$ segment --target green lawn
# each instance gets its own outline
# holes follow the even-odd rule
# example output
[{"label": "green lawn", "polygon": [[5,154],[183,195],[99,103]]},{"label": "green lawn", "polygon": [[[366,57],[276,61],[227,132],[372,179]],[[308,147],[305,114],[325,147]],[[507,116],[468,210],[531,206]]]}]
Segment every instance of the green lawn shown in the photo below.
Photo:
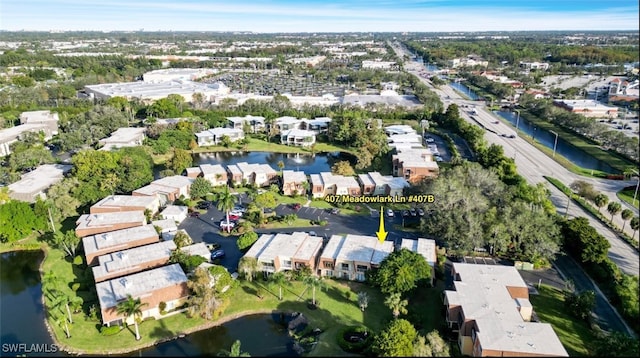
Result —
[{"label": "green lawn", "polygon": [[[235,151],[241,150],[255,152],[291,153],[304,153],[311,154],[312,152],[310,148],[306,148],[293,146],[289,146],[276,143],[271,143],[255,138],[249,138],[249,142],[246,146],[242,145],[233,145],[229,147],[219,146],[198,147],[193,151],[197,153],[210,152]],[[327,143],[323,143],[317,142],[314,148],[315,153],[324,152],[347,152],[352,153],[351,149]]]},{"label": "green lawn", "polygon": [[636,208],[640,208],[640,202],[639,197],[640,195],[636,195],[635,203],[634,200],[635,188],[633,189],[624,189],[620,191],[617,193],[617,197],[621,200],[626,202],[630,204]]},{"label": "green lawn", "polygon": [[267,224],[260,228],[274,229],[279,228],[285,228],[308,227],[315,226],[311,224],[310,220],[306,219],[298,218],[291,224],[286,223],[288,222],[277,222],[279,221],[272,222]]},{"label": "green lawn", "polygon": [[413,318],[422,334],[426,334],[434,330],[442,332],[446,332],[445,316],[442,314],[443,304],[442,294],[445,288],[444,282],[438,279],[434,288],[421,287],[417,288],[413,294],[409,298],[408,315]]},{"label": "green lawn", "polygon": [[[340,214],[347,215],[370,215],[370,211],[367,207],[363,205],[351,204],[345,207],[336,206],[322,199],[315,199],[310,202],[309,207],[317,208],[322,209],[330,209],[337,208],[340,210]],[[360,208],[359,210],[356,210],[356,206]]]},{"label": "green lawn", "polygon": [[[73,314],[74,323],[69,325],[71,338],[66,338],[63,328],[50,323],[59,344],[70,351],[87,354],[110,354],[122,353],[152,345],[161,340],[213,326],[246,314],[259,313],[269,313],[273,311],[300,311],[309,318],[310,326],[323,329],[319,343],[311,355],[320,356],[348,356],[338,346],[335,339],[336,332],[345,325],[365,325],[373,331],[379,331],[384,323],[391,318],[391,312],[384,306],[382,296],[378,290],[362,284],[342,281],[326,280],[327,288],[322,290],[316,289],[316,298],[320,308],[310,311],[305,301],[311,299],[312,291],[299,281],[283,288],[283,301],[277,300],[278,288],[261,281],[253,282],[239,281],[239,287],[235,287],[228,298],[229,305],[217,321],[206,321],[200,318],[189,318],[183,313],[168,316],[160,320],[149,320],[142,322],[139,326],[142,339],[136,342],[133,327],[126,329],[113,336],[102,336],[99,331],[101,324],[96,321],[90,321],[83,313]],[[85,268],[72,265],[63,255],[61,251],[46,248],[47,255],[42,264],[42,272],[54,271],[62,283],[61,289],[71,294],[71,285]],[[96,295],[88,292],[88,287],[80,287],[79,294],[85,301],[85,312],[90,304],[97,304]],[[357,302],[357,294],[360,290],[369,293],[370,303],[365,312],[360,311]],[[258,287],[262,287],[264,294],[261,300],[256,295]]]},{"label": "green lawn", "polygon": [[551,324],[558,337],[570,356],[588,356],[593,352],[592,345],[597,338],[596,334],[592,331],[587,323],[578,320],[569,314],[564,305],[564,301],[561,290],[543,284],[538,290],[540,295],[531,295],[530,299],[535,311],[542,322]]}]

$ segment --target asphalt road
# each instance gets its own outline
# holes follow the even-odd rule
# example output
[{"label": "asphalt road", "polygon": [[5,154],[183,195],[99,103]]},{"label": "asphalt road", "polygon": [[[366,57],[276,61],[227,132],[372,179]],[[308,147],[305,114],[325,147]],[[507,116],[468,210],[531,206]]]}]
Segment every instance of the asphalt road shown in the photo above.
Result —
[{"label": "asphalt road", "polygon": [[[564,213],[567,209],[568,198],[546,180],[544,176],[553,177],[568,185],[577,180],[582,180],[592,183],[595,189],[608,195],[611,200],[616,200],[616,192],[625,187],[636,184],[637,180],[612,180],[589,178],[582,177],[570,172],[544,153],[526,141],[518,137],[514,129],[498,119],[495,114],[489,111],[479,102],[468,100],[462,97],[450,86],[433,87],[428,80],[418,75],[422,71],[426,71],[425,65],[415,62],[407,62],[404,69],[417,76],[443,99],[446,104],[456,103],[460,109],[461,117],[471,123],[482,126],[487,130],[484,137],[489,144],[502,145],[505,155],[514,158],[519,172],[530,184],[544,183],[551,193],[551,200],[556,206],[559,213]],[[585,216],[594,228],[610,242],[609,258],[625,273],[638,276],[640,269],[640,257],[637,250],[618,237],[616,233],[605,226],[596,218],[576,204],[569,204],[568,217]],[[622,219],[617,214],[613,221],[622,228]],[[633,232],[627,223],[625,230],[630,236]],[[472,108],[477,112],[474,114],[469,113]],[[633,207],[634,212],[638,216],[638,211]],[[516,138],[507,138],[513,134]]]}]

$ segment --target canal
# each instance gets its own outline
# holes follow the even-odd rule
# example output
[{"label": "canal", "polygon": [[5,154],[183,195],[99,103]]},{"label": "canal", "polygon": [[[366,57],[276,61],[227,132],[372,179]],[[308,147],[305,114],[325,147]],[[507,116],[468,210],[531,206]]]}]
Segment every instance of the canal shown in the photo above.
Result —
[{"label": "canal", "polygon": [[[0,341],[2,345],[0,356],[69,356],[56,347],[44,324],[45,315],[42,300],[42,291],[39,272],[39,264],[44,256],[41,250],[8,252],[0,254]],[[293,346],[293,340],[289,337],[287,329],[279,322],[279,315],[261,314],[242,317],[213,328],[193,333],[183,338],[175,340],[130,353],[125,356],[215,356],[223,350],[229,350],[235,340],[241,340],[241,350],[253,356],[296,356]]]}]

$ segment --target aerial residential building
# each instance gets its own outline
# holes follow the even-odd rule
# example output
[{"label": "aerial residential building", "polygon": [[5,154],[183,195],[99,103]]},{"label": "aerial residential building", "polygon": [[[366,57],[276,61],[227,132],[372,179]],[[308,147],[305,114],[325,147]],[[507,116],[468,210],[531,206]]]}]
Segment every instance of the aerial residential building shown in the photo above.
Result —
[{"label": "aerial residential building", "polygon": [[99,256],[97,259],[98,266],[92,267],[93,275],[96,283],[142,271],[149,269],[166,265],[169,261],[172,251],[176,249],[176,244],[172,241],[163,241],[114,252]]},{"label": "aerial residential building", "polygon": [[161,301],[166,304],[165,310],[170,311],[176,309],[185,302],[189,294],[187,283],[188,279],[179,264],[174,264],[102,282],[95,284],[100,306],[103,325],[123,324],[128,318],[117,312],[117,304],[127,299],[128,295],[141,300],[143,305],[141,319],[152,317],[158,319],[163,317],[159,307]]},{"label": "aerial residential building", "polygon": [[109,150],[126,147],[133,147],[142,145],[145,138],[145,128],[120,128],[113,132],[110,137],[99,140],[99,144],[102,146],[99,150]]},{"label": "aerial residential building", "polygon": [[313,145],[316,140],[316,136],[314,131],[298,129],[290,129],[281,131],[281,143],[286,145],[303,146],[307,147]]},{"label": "aerial residential building", "polygon": [[162,219],[160,220],[155,220],[151,223],[156,230],[159,231],[159,234],[162,240],[167,240],[168,235],[176,235],[174,234],[178,229],[175,221],[171,219]]},{"label": "aerial residential building", "polygon": [[151,214],[155,214],[159,211],[160,203],[159,199],[157,197],[149,196],[115,195],[109,195],[96,203],[90,207],[90,214],[116,212],[139,211],[147,211]]},{"label": "aerial residential building", "polygon": [[105,233],[118,230],[138,227],[146,225],[146,217],[143,211],[133,211],[129,212],[114,212],[108,213],[86,214],[82,215],[77,219],[75,232],[80,237]]},{"label": "aerial residential building", "polygon": [[411,186],[404,178],[389,176],[384,176],[377,172],[370,172],[366,174],[358,174],[358,180],[362,187],[362,194],[367,195],[381,195],[402,196],[405,188]]},{"label": "aerial residential building", "polygon": [[185,252],[191,256],[200,256],[207,260],[206,262],[210,261],[211,255],[211,251],[209,250],[204,242],[199,242],[201,243],[198,243],[182,247],[180,250]]},{"label": "aerial residential building", "polygon": [[354,177],[348,176],[335,175],[329,172],[321,172],[323,173],[310,175],[312,197],[319,198],[328,195],[346,195],[357,196],[361,194],[361,190],[360,185]]},{"label": "aerial residential building", "polygon": [[210,182],[212,186],[217,186],[226,185],[228,182],[228,173],[222,165],[218,164],[212,165],[214,164],[201,164],[200,168],[202,175],[202,177],[206,179]]},{"label": "aerial residential building", "polygon": [[549,63],[541,62],[526,62],[520,61],[519,66],[520,68],[530,70],[545,70],[549,69],[550,65]]},{"label": "aerial residential building", "polygon": [[222,128],[218,127],[203,131],[195,134],[199,146],[206,146],[217,145],[221,143],[223,137],[228,137],[231,142],[235,142],[244,139],[244,132],[242,129],[232,128]]},{"label": "aerial residential building", "polygon": [[424,258],[431,268],[431,280],[433,284],[435,277],[435,266],[437,262],[437,258],[436,245],[435,241],[431,239],[420,238],[416,239],[409,239],[403,238],[399,246],[400,249],[406,249],[413,252],[417,253],[424,257]]},{"label": "aerial residential building", "polygon": [[189,190],[194,179],[184,176],[178,175],[174,175],[155,180],[148,185],[135,190],[132,193],[133,196],[156,196],[160,200],[160,204],[164,205],[168,202],[172,202],[181,197],[181,196],[188,197],[189,195]]},{"label": "aerial residential building", "polygon": [[244,126],[246,125],[250,126],[252,132],[255,133],[265,128],[265,118],[260,116],[255,116],[247,115],[243,117],[227,117],[228,123],[229,121],[228,127],[236,129],[244,130]]},{"label": "aerial residential building", "polygon": [[438,176],[439,168],[437,162],[433,161],[433,156],[430,150],[425,148],[421,149],[405,149],[399,150],[396,148],[397,154],[392,154],[393,175],[396,176],[401,177],[412,183],[416,183],[425,178]]},{"label": "aerial residential building", "polygon": [[20,180],[8,185],[9,195],[11,199],[33,203],[39,198],[46,199],[46,192],[51,186],[63,180],[65,174],[72,169],[72,165],[50,164],[46,164],[39,166],[32,171],[23,175]]},{"label": "aerial residential building", "polygon": [[304,232],[295,232],[291,234],[277,233],[279,234],[262,234],[245,255],[245,257],[251,257],[256,259],[260,268],[263,272],[270,273],[295,270],[304,266],[308,267],[315,273],[317,257],[322,246],[322,237],[312,236]]},{"label": "aerial residential building", "polygon": [[298,119],[294,117],[286,116],[283,117],[275,118],[274,122],[275,128],[280,132],[289,130],[294,129],[299,129],[302,122]]},{"label": "aerial residential building", "polygon": [[23,112],[20,116],[20,125],[0,130],[0,157],[11,154],[10,145],[23,138],[26,133],[42,133],[45,141],[50,140],[54,135],[58,134],[58,122],[59,118],[57,113],[53,113],[49,111],[33,111],[29,112]]},{"label": "aerial residential building", "polygon": [[381,242],[374,236],[355,235],[350,234],[346,235],[333,235],[329,240],[322,252],[320,256],[318,267],[321,273],[321,276],[341,278],[350,280],[365,281],[365,272],[370,269],[379,267],[380,264],[394,249],[392,241],[385,241]]},{"label": "aerial residential building", "polygon": [[165,219],[170,219],[174,221],[179,224],[187,217],[188,211],[188,206],[167,205],[163,211],[160,214],[161,217]]},{"label": "aerial residential building", "polygon": [[570,112],[581,114],[586,117],[595,118],[616,118],[618,114],[618,108],[616,107],[604,105],[594,100],[554,100],[553,104]]},{"label": "aerial residential building", "polygon": [[282,187],[283,195],[306,195],[305,183],[308,183],[307,178],[304,172],[299,171],[287,170],[283,170],[282,175]]},{"label": "aerial residential building", "polygon": [[202,172],[200,167],[188,167],[190,168],[186,168],[184,172],[186,177],[192,178],[196,178],[202,176]]},{"label": "aerial residential building", "polygon": [[384,128],[385,132],[388,136],[402,135],[411,134],[417,134],[416,130],[412,127],[408,125],[391,125]]},{"label": "aerial residential building", "polygon": [[328,117],[318,117],[314,119],[301,119],[300,129],[312,131],[316,134],[324,133],[328,131],[329,125],[332,119]]},{"label": "aerial residential building", "polygon": [[268,186],[276,181],[278,174],[272,167],[267,164],[249,164],[245,162],[241,162],[233,165],[228,165],[227,168],[232,184],[236,185],[247,184],[254,185],[260,187]]},{"label": "aerial residential building", "polygon": [[458,333],[458,345],[462,354],[468,356],[545,356],[568,357],[567,352],[549,323],[531,322],[533,309],[529,299],[529,289],[515,267],[511,266],[453,263],[452,273],[455,290],[445,290],[444,303],[446,310],[446,322],[453,331]]},{"label": "aerial residential building", "polygon": [[[140,226],[124,229],[110,231],[85,237],[82,240],[87,265],[91,266],[97,264],[97,257],[110,253],[149,244],[159,242],[159,237],[153,225],[140,225]],[[126,213],[127,216],[133,213]],[[109,215],[107,214],[96,214],[99,215]]]}]

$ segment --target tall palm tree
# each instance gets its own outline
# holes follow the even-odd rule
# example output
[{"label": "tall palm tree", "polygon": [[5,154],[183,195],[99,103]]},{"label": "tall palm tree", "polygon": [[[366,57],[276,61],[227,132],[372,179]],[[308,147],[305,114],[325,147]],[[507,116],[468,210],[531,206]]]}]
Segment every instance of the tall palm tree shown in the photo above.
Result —
[{"label": "tall palm tree", "polygon": [[307,286],[312,288],[312,303],[315,307],[316,303],[316,288],[321,288],[321,289],[326,287],[326,285],[322,279],[316,276],[311,275],[313,276],[307,276],[304,278],[304,282]]},{"label": "tall palm tree", "polygon": [[385,305],[392,310],[393,315],[396,320],[400,314],[405,314],[409,311],[407,311],[408,300],[403,300],[400,293],[391,293],[385,300]]},{"label": "tall palm tree", "polygon": [[279,289],[279,300],[282,301],[282,286],[288,283],[287,278],[283,272],[278,272],[271,275],[269,279],[272,283],[277,285]]},{"label": "tall palm tree", "polygon": [[633,216],[633,211],[629,209],[623,209],[621,213],[621,217],[623,220],[623,225],[622,230],[623,232],[626,225],[626,222],[632,218]]},{"label": "tall palm tree", "polygon": [[[226,222],[229,223],[229,213],[233,208],[237,201],[237,197],[230,192],[228,184],[222,191],[218,192],[216,196],[217,202],[217,209],[226,212]],[[229,233],[231,229],[229,225],[226,226]]]},{"label": "tall palm tree", "polygon": [[59,283],[59,279],[53,271],[50,271],[43,275],[42,282],[42,289],[43,293],[47,294],[48,298],[53,296],[53,292],[56,291]]},{"label": "tall palm tree", "polygon": [[258,269],[258,263],[256,259],[252,257],[245,256],[240,259],[238,266],[238,271],[244,276],[245,280],[251,282],[253,279],[255,274]]},{"label": "tall palm tree", "polygon": [[139,298],[134,299],[129,293],[126,300],[118,303],[117,308],[117,312],[120,314],[124,314],[126,318],[133,317],[135,327],[136,341],[141,339],[139,332],[137,318],[142,317],[142,307],[148,304],[146,303],[142,303]]},{"label": "tall palm tree", "polygon": [[622,210],[622,207],[620,203],[618,202],[610,202],[607,207],[607,210],[611,215],[610,223],[612,223],[613,217],[617,214]]},{"label": "tall palm tree", "polygon": [[250,354],[246,352],[242,352],[241,349],[241,344],[240,340],[236,340],[232,345],[230,351],[224,351],[217,355],[219,356],[230,357],[250,357]]},{"label": "tall palm tree", "polygon": [[633,233],[632,239],[635,239],[635,235],[638,230],[640,226],[640,218],[637,216],[631,219],[630,225],[631,229],[632,227]]},{"label": "tall palm tree", "polygon": [[596,195],[594,199],[594,203],[595,203],[599,210],[600,213],[601,211],[601,209],[608,204],[609,200],[608,196],[605,194],[601,193],[597,195]]}]

